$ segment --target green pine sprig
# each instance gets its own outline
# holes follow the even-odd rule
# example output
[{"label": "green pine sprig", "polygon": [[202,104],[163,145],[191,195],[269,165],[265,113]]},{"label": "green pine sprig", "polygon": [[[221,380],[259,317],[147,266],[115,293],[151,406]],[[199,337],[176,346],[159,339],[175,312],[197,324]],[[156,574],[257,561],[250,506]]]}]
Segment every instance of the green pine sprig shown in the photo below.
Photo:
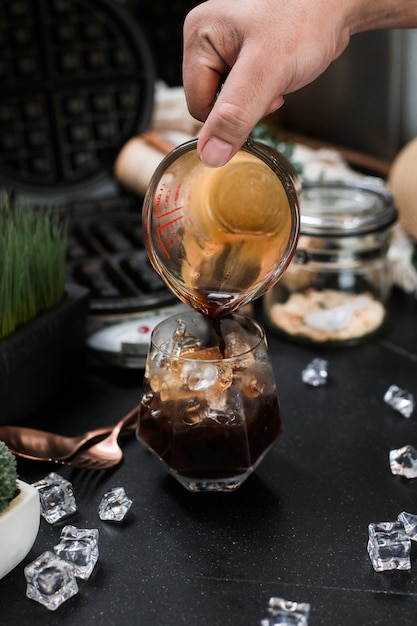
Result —
[{"label": "green pine sprig", "polygon": [[67,241],[67,223],[51,209],[36,209],[14,202],[7,196],[0,200],[0,339],[9,335],[42,312],[49,309],[62,300],[64,294]]}]

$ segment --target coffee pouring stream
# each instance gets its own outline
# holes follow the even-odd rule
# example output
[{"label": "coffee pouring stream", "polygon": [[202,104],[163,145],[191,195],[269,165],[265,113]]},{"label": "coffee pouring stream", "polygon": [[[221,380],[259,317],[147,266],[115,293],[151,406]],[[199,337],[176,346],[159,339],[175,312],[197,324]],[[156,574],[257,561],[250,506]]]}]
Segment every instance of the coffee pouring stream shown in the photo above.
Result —
[{"label": "coffee pouring stream", "polygon": [[248,140],[230,162],[219,168],[209,168],[200,161],[196,150],[197,140],[193,140],[178,147],[166,156],[154,173],[144,199],[143,216],[145,243],[150,260],[156,270],[179,299],[207,317],[220,319],[261,295],[276,283],[291,261],[297,244],[300,220],[298,199],[300,184],[294,169],[284,157],[270,147]]}]

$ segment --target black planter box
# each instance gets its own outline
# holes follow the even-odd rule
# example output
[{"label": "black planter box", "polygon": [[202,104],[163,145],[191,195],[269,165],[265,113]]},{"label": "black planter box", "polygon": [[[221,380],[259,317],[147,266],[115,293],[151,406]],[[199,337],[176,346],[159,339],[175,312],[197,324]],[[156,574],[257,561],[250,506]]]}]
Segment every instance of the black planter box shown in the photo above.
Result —
[{"label": "black planter box", "polygon": [[85,348],[85,329],[89,308],[89,291],[81,286],[73,285],[66,285],[66,293],[62,302],[0,341],[0,424],[8,424],[25,419],[61,390],[64,384],[68,385],[83,363]]}]

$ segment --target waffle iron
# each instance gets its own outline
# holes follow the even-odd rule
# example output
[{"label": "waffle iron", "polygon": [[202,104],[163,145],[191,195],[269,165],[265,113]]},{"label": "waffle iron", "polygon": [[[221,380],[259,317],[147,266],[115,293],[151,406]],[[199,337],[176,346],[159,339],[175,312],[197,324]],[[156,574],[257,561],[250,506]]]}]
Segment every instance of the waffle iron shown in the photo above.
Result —
[{"label": "waffle iron", "polygon": [[68,198],[92,193],[109,173],[116,155],[128,138],[144,130],[148,124],[152,112],[154,75],[152,58],[140,27],[114,2],[103,0],[3,0],[0,4],[0,81],[2,94],[0,101],[0,179],[2,184],[28,193],[31,199]]},{"label": "waffle iron", "polygon": [[[146,130],[152,114],[155,75],[152,54],[139,24],[124,6],[110,0],[1,0],[0,10],[0,187],[11,190],[35,207],[49,205],[69,217],[68,281],[89,287],[91,295],[87,342],[94,351],[115,364],[129,367],[142,366],[149,338],[142,330],[153,326],[147,321],[165,313],[178,302],[150,265],[143,244],[141,229],[141,199],[123,194],[112,178],[113,164],[118,153],[128,139]],[[130,358],[121,358],[120,326],[137,319],[142,333],[135,341],[129,330]],[[102,352],[96,334],[116,325],[116,342],[107,338]]]}]

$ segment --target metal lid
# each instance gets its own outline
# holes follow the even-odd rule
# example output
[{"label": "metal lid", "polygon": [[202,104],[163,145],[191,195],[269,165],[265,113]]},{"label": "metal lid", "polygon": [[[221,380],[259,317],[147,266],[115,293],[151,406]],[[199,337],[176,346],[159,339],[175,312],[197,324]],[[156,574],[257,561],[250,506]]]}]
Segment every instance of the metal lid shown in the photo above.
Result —
[{"label": "metal lid", "polygon": [[88,337],[86,342],[89,349],[93,351],[100,359],[109,363],[109,364],[127,368],[140,368],[144,367],[149,346],[152,330],[165,317],[156,315],[154,317],[140,318],[128,320],[107,326],[98,330]]},{"label": "metal lid", "polygon": [[316,236],[353,236],[362,235],[385,229],[391,225],[396,219],[396,212],[391,194],[383,183],[356,181],[347,182],[328,182],[306,183],[303,188],[303,193],[300,201],[301,215],[301,234]]},{"label": "metal lid", "polygon": [[143,368],[145,364],[153,329],[161,322],[170,316],[189,310],[185,305],[177,302],[175,305],[136,314],[115,323],[111,322],[91,332],[88,336],[86,342],[88,347],[98,359],[108,364],[130,369]]}]

